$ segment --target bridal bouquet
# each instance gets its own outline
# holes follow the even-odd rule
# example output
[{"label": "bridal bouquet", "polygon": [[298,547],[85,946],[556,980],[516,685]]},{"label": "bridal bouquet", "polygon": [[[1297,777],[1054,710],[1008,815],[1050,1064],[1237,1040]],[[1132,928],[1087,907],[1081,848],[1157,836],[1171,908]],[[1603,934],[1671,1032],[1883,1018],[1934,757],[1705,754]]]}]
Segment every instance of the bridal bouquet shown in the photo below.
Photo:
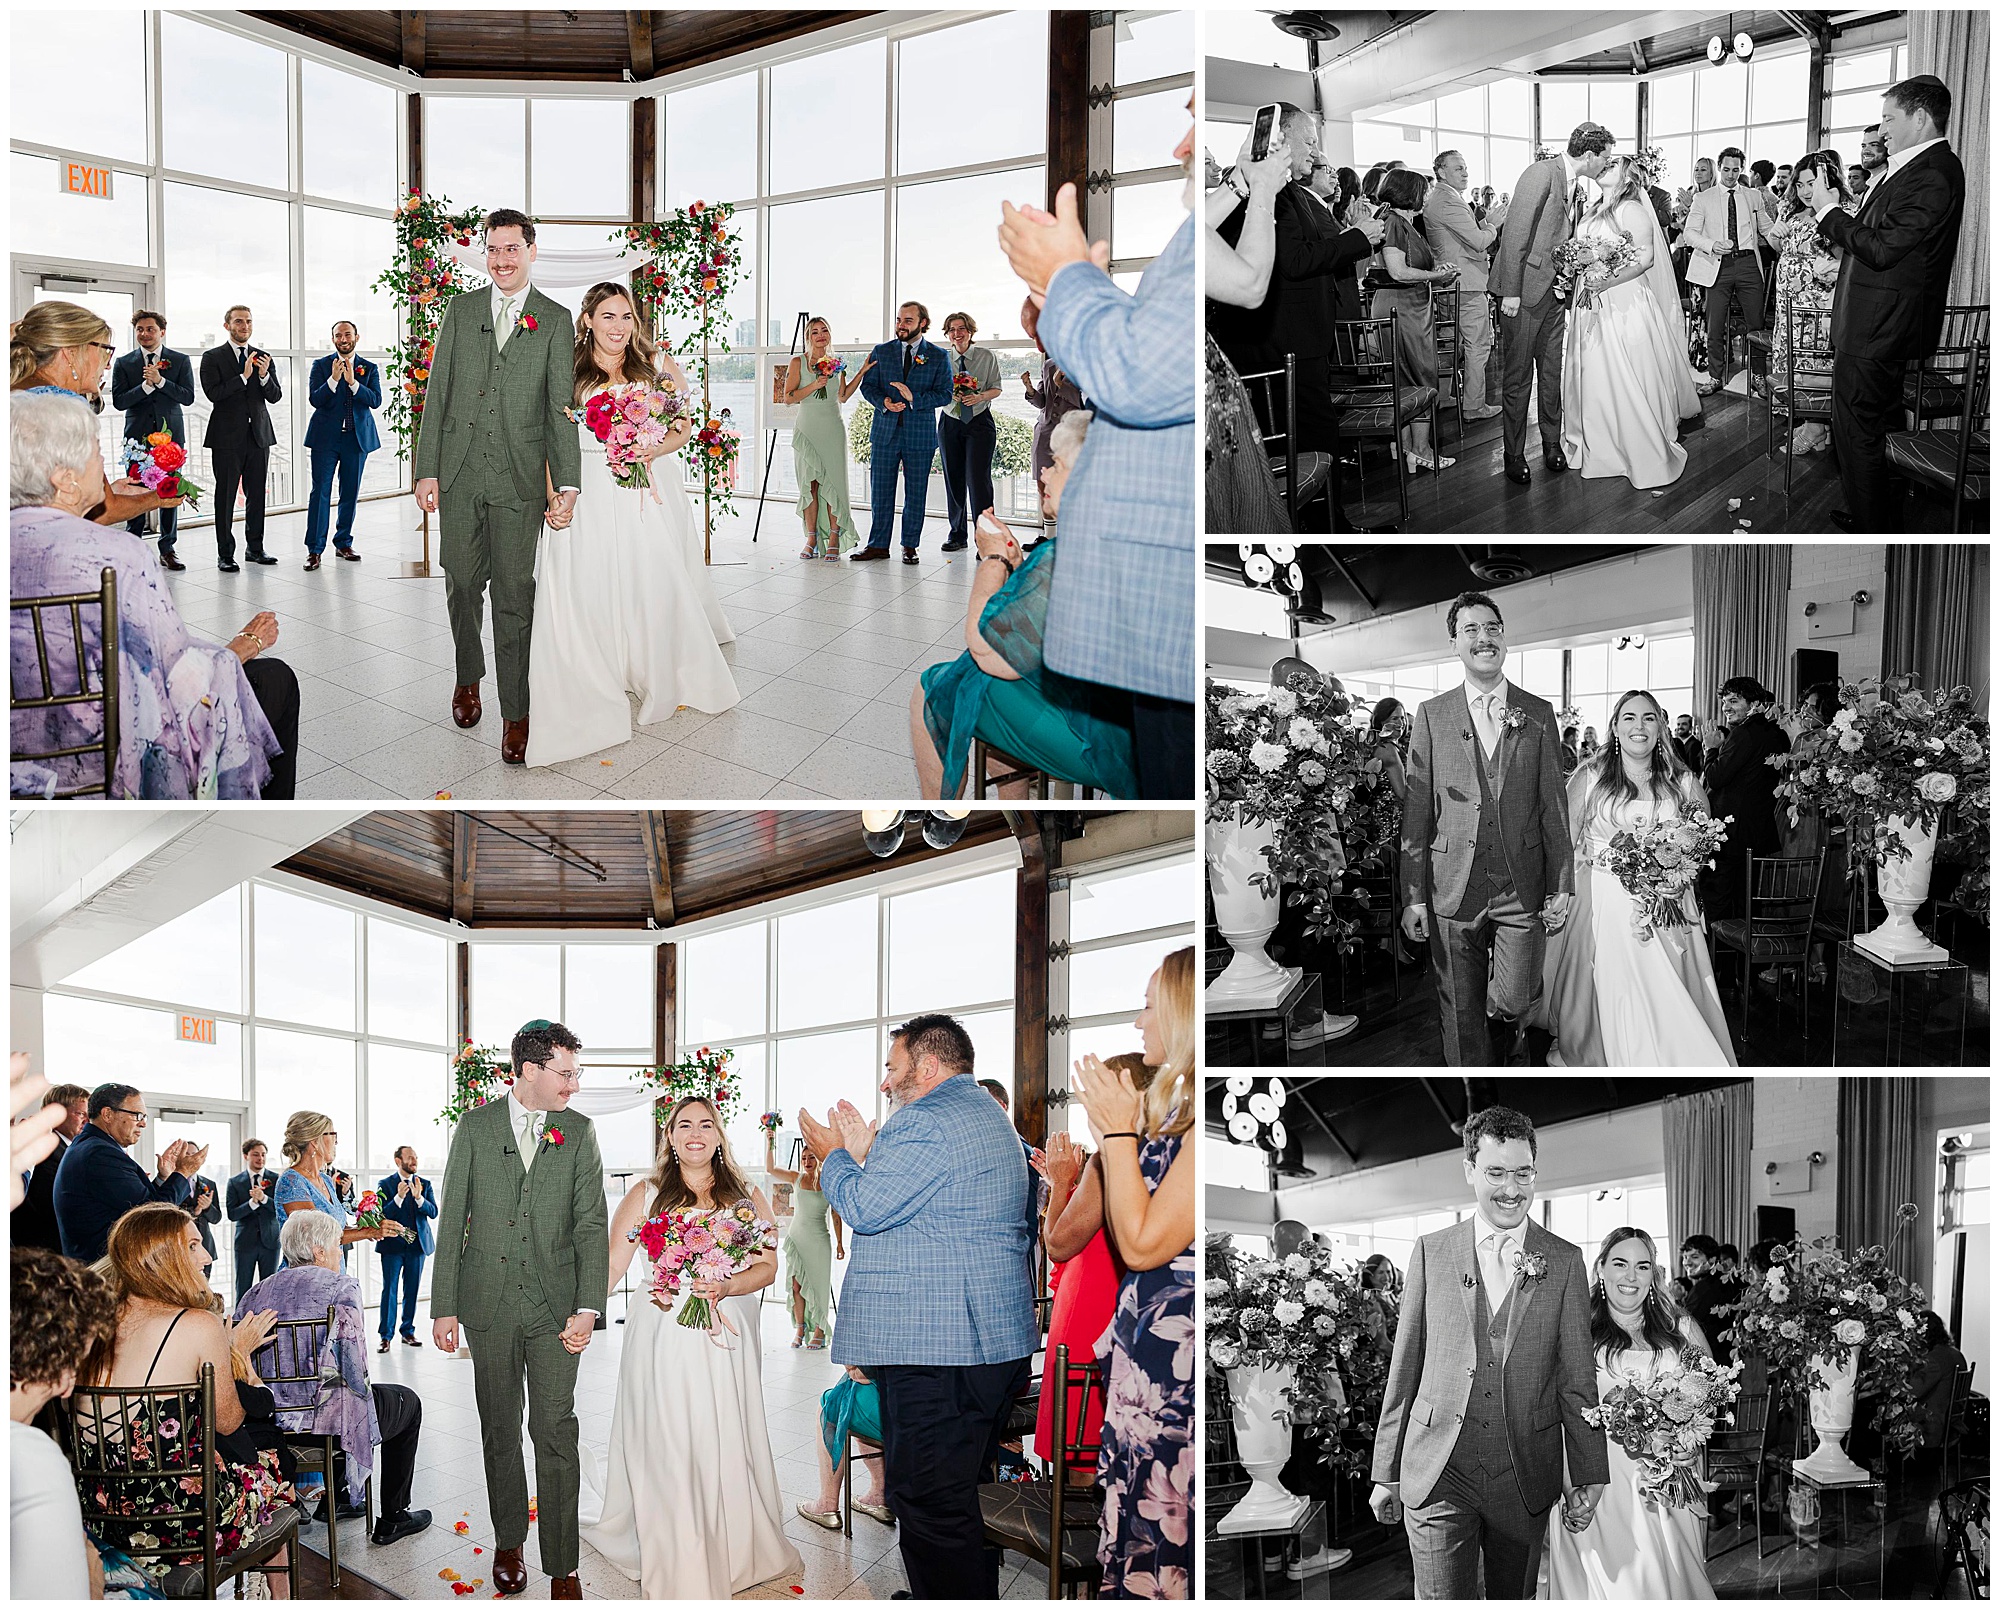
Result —
[{"label": "bridal bouquet", "polygon": [[1717,820],[1697,810],[1684,818],[1617,832],[1595,862],[1616,876],[1633,901],[1633,928],[1641,942],[1651,939],[1654,930],[1689,926],[1688,898],[1703,867],[1710,867],[1726,835],[1723,828],[1734,816]]},{"label": "bridal bouquet", "polygon": [[381,1228],[385,1223],[397,1236],[406,1241],[415,1241],[416,1233],[412,1228],[394,1221],[386,1221],[376,1191],[369,1190],[361,1196],[355,1212],[355,1223],[358,1228],[369,1229]]},{"label": "bridal bouquet", "polygon": [[[664,1309],[686,1280],[726,1280],[744,1268],[761,1252],[777,1247],[776,1226],[760,1218],[747,1201],[730,1208],[713,1210],[679,1209],[655,1214],[628,1235],[643,1247],[653,1262],[651,1297]],[[691,1294],[676,1317],[679,1325],[713,1332],[721,1320],[709,1299]]]},{"label": "bridal bouquet", "polygon": [[629,488],[651,488],[652,482],[644,451],[662,446],[673,428],[687,413],[687,400],[675,391],[638,383],[627,383],[601,390],[590,397],[580,412],[573,409],[565,411],[604,444],[611,473],[619,485]]},{"label": "bridal bouquet", "polygon": [[163,430],[148,434],[141,442],[129,441],[125,443],[130,474],[149,490],[155,493],[166,503],[178,502],[190,512],[198,512],[202,491],[181,474],[187,460],[186,448],[174,441],[170,433]]},{"label": "bridal bouquet", "polygon": [[1630,265],[1636,253],[1630,240],[1608,241],[1598,239],[1586,240],[1573,238],[1558,247],[1555,293],[1559,299],[1568,299],[1573,293],[1577,309],[1589,308],[1605,280]]},{"label": "bridal bouquet", "polygon": [[1599,1404],[1581,1410],[1586,1421],[1600,1428],[1639,1464],[1641,1498],[1667,1507],[1700,1510],[1706,1505],[1699,1469],[1702,1451],[1719,1420],[1731,1420],[1726,1407],[1738,1397],[1740,1362],[1724,1366],[1695,1351],[1683,1352],[1681,1370],[1649,1379],[1625,1379],[1604,1394]]}]

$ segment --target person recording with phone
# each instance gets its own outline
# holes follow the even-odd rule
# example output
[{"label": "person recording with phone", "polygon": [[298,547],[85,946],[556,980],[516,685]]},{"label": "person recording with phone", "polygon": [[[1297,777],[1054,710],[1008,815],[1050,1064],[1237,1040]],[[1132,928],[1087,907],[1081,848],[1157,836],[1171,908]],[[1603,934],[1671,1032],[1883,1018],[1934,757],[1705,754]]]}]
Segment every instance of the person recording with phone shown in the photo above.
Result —
[{"label": "person recording with phone", "polygon": [[224,319],[229,341],[203,353],[200,369],[201,386],[212,408],[204,442],[210,453],[215,477],[213,506],[219,568],[224,573],[238,572],[233,524],[239,488],[244,499],[246,560],[258,564],[276,564],[276,558],[264,552],[264,515],[269,454],[277,439],[268,406],[283,399],[273,357],[250,344],[254,320],[249,306],[238,304],[228,309]]}]

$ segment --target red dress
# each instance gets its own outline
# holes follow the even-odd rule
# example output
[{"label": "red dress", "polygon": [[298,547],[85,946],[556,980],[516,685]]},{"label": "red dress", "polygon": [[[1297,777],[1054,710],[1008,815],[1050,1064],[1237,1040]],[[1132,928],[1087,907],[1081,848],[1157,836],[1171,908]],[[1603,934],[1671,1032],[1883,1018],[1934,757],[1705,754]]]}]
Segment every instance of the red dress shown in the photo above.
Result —
[{"label": "red dress", "polygon": [[[1054,1369],[1057,1346],[1068,1345],[1073,1364],[1097,1357],[1097,1345],[1111,1325],[1125,1271],[1110,1249],[1103,1230],[1098,1231],[1077,1256],[1051,1269],[1051,1287],[1054,1295],[1036,1437],[1036,1449],[1046,1457],[1053,1458],[1053,1390],[1046,1371]],[[1097,1445],[1105,1407],[1101,1384],[1082,1405],[1071,1404],[1070,1430],[1082,1429],[1086,1444]]]}]

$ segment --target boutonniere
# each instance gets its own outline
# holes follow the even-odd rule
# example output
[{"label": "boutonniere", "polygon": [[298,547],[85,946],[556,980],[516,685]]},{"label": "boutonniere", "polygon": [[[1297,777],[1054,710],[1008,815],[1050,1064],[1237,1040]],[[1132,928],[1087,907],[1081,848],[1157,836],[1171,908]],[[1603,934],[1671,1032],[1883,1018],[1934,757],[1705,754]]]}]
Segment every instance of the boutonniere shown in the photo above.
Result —
[{"label": "boutonniere", "polygon": [[926,365],[928,361],[927,357],[920,351],[913,353],[912,360],[913,365],[920,367]]},{"label": "boutonniere", "polygon": [[1511,730],[1518,730],[1526,724],[1527,717],[1524,710],[1510,705],[1503,710],[1501,718],[1502,725]]},{"label": "boutonniere", "polygon": [[516,331],[525,330],[530,333],[536,332],[539,328],[538,322],[532,313],[524,311],[517,316],[515,327]]},{"label": "boutonniere", "polygon": [[546,1144],[553,1148],[563,1146],[565,1139],[563,1133],[559,1129],[552,1126],[544,1131],[544,1139]]},{"label": "boutonniere", "polygon": [[1547,1264],[1544,1255],[1529,1253],[1517,1248],[1512,1255],[1511,1266],[1518,1278],[1531,1283],[1546,1278]]}]

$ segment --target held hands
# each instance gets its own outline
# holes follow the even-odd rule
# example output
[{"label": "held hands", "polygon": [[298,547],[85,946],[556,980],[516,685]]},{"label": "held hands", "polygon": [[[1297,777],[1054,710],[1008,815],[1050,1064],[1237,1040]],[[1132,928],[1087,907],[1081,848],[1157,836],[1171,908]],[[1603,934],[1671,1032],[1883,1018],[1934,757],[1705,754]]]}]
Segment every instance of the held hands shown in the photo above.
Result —
[{"label": "held hands", "polygon": [[1573,896],[1566,892],[1552,892],[1546,898],[1540,916],[1545,930],[1550,933],[1559,932],[1566,922]]},{"label": "held hands", "polygon": [[1566,1489],[1563,1502],[1563,1523],[1570,1532],[1580,1533],[1589,1527],[1594,1517],[1594,1512],[1604,1490],[1604,1484],[1592,1484],[1573,1489]]},{"label": "held hands", "polygon": [[414,495],[420,509],[427,513],[435,513],[439,505],[439,481],[434,478],[423,478],[415,482]]},{"label": "held hands", "polygon": [[870,1121],[850,1102],[843,1100],[829,1114],[829,1121],[839,1134],[841,1146],[859,1163],[863,1162],[879,1126]]},{"label": "held hands", "polygon": [[556,495],[549,504],[545,521],[551,529],[559,530],[567,528],[572,523],[577,494],[573,491],[566,491]]},{"label": "held hands", "polygon": [[1362,232],[1372,247],[1380,247],[1385,234],[1385,229],[1380,219],[1370,214],[1364,214],[1354,226]]},{"label": "held hands", "polygon": [[914,401],[913,394],[910,387],[905,382],[898,381],[890,383],[893,390],[900,392],[906,405]]},{"label": "held hands", "polygon": [[580,1355],[589,1344],[594,1333],[595,1316],[587,1313],[579,1313],[571,1316],[561,1334],[561,1342],[565,1349],[575,1355]]},{"label": "held hands", "polygon": [[1699,729],[1705,748],[1719,748],[1724,740],[1724,732],[1710,719],[1703,717],[1699,724]]},{"label": "held hands", "polygon": [[1401,1509],[1399,1484],[1377,1484],[1373,1487],[1369,1501],[1370,1510],[1377,1520],[1385,1526],[1394,1526],[1401,1522]]},{"label": "held hands", "polygon": [[159,1154],[156,1164],[156,1174],[159,1179],[164,1180],[179,1170],[180,1160],[189,1143],[182,1140],[175,1140],[167,1145]]},{"label": "held hands", "polygon": [[457,1352],[459,1345],[459,1331],[455,1317],[434,1318],[433,1329],[433,1345],[442,1353],[449,1356]]},{"label": "held hands", "polygon": [[1130,1074],[1120,1070],[1115,1071],[1092,1053],[1075,1062],[1071,1094],[1083,1103],[1093,1139],[1102,1147],[1104,1134],[1138,1130],[1144,1098],[1135,1087]]}]

